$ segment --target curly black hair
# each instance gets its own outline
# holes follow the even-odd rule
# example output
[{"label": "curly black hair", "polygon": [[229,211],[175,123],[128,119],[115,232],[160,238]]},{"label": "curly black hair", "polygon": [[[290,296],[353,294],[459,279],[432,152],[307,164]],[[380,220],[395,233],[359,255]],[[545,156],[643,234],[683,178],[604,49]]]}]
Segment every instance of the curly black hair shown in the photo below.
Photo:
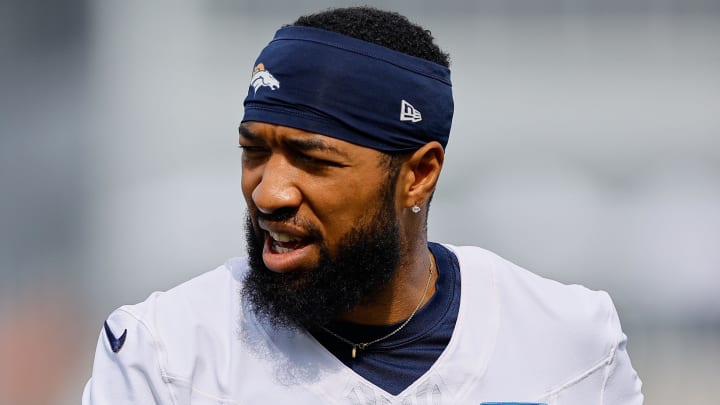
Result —
[{"label": "curly black hair", "polygon": [[325,11],[300,17],[291,26],[299,26],[312,27],[332,31],[373,43],[413,56],[428,60],[446,67],[450,65],[449,55],[441,50],[435,43],[431,32],[411,22],[399,13],[380,10],[372,7],[364,6],[360,7],[353,7],[329,9]]}]

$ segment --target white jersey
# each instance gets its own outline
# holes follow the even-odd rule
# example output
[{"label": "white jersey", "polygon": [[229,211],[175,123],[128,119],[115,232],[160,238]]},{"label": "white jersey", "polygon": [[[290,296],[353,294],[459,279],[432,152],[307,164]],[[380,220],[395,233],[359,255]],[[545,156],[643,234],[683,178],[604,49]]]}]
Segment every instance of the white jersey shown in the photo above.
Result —
[{"label": "white jersey", "polygon": [[152,294],[144,303],[115,310],[107,321],[110,333],[102,331],[95,356],[93,373],[83,392],[83,405],[170,404],[356,404],[466,404],[526,402],[553,405],[642,405],[641,383],[631,365],[626,349],[626,337],[622,332],[614,306],[605,292],[594,292],[580,286],[568,286],[539,277],[481,248],[446,246],[457,255],[461,271],[461,299],[457,321],[450,343],[429,370],[398,395],[391,395],[350,370],[307,333],[275,328],[257,319],[241,299],[241,282],[249,267],[245,259],[231,259],[222,266],[166,292]]}]

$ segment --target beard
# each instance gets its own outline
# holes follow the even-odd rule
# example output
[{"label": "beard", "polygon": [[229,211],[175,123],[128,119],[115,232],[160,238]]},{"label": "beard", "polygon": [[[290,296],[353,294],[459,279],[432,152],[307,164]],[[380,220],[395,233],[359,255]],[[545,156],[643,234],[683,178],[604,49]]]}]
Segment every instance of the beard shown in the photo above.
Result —
[{"label": "beard", "polygon": [[387,285],[393,277],[400,260],[400,231],[393,203],[392,187],[386,186],[376,211],[364,217],[340,239],[335,254],[331,254],[326,244],[320,240],[315,241],[320,245],[318,263],[314,268],[294,270],[290,272],[278,273],[269,270],[264,264],[262,257],[264,242],[264,233],[255,231],[253,219],[248,214],[246,224],[246,235],[250,269],[244,281],[242,292],[250,307],[259,318],[266,319],[276,326],[290,328],[306,328],[326,324],[360,304],[369,301]]}]

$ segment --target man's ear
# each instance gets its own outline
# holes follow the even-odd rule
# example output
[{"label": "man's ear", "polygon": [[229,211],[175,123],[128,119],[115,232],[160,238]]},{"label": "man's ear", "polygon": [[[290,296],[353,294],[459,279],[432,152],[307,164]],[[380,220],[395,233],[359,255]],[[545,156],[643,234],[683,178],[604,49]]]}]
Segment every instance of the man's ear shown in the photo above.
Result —
[{"label": "man's ear", "polygon": [[435,189],[444,161],[444,150],[439,142],[432,141],[419,148],[408,157],[403,164],[400,175],[400,189],[403,194],[403,200],[405,208],[409,208],[415,205],[421,206],[428,201]]}]

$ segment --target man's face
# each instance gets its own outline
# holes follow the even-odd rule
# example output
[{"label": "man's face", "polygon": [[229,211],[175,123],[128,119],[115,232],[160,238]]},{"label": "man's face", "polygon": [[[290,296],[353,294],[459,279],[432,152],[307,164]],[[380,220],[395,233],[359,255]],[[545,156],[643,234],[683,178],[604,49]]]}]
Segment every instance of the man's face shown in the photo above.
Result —
[{"label": "man's face", "polygon": [[295,129],[262,123],[245,123],[241,129],[240,143],[243,148],[242,186],[248,209],[247,239],[251,270],[246,280],[245,293],[256,311],[283,325],[323,324],[368,298],[390,281],[399,259],[400,241],[395,200],[395,179],[390,176],[379,152],[332,138]]}]

